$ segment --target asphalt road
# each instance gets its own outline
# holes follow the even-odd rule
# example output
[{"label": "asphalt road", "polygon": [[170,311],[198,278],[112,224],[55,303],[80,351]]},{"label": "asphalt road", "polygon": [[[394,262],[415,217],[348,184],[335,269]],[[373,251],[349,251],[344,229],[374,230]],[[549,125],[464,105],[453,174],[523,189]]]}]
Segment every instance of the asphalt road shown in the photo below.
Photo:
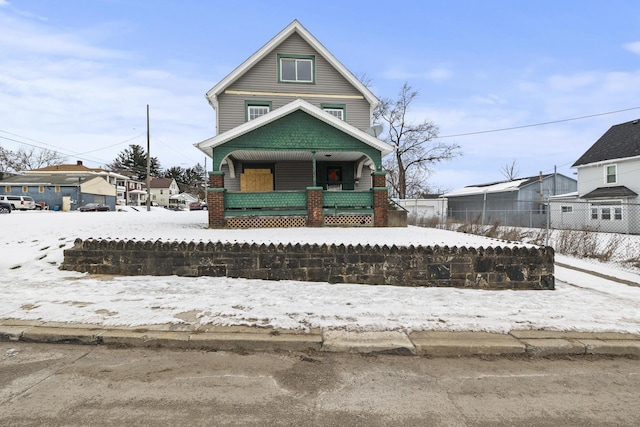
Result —
[{"label": "asphalt road", "polygon": [[251,354],[94,346],[39,344],[1,342],[0,347],[0,425],[12,426],[193,425],[402,426],[638,426],[640,422],[640,360],[627,358],[591,358],[584,356],[569,358],[428,358],[407,356],[312,353],[263,353]]}]

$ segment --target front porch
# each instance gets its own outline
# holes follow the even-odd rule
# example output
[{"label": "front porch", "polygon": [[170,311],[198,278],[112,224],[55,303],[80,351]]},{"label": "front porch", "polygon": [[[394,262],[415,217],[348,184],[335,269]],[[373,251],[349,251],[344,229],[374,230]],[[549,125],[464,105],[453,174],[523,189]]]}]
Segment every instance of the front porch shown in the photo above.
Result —
[{"label": "front porch", "polygon": [[322,187],[312,186],[302,190],[258,191],[230,191],[224,188],[224,172],[209,172],[208,200],[209,228],[244,228],[345,226],[384,227],[388,225],[388,207],[387,203],[388,191],[384,185],[385,173],[373,173],[374,186],[370,189],[362,191],[348,190],[339,191],[327,190]]}]

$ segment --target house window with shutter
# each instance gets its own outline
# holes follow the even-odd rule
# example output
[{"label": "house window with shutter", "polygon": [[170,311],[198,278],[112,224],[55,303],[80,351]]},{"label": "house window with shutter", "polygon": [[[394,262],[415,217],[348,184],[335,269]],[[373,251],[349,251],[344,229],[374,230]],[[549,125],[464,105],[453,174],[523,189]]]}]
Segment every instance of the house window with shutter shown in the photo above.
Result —
[{"label": "house window with shutter", "polygon": [[278,54],[278,81],[286,83],[315,83],[315,55],[290,55]]}]

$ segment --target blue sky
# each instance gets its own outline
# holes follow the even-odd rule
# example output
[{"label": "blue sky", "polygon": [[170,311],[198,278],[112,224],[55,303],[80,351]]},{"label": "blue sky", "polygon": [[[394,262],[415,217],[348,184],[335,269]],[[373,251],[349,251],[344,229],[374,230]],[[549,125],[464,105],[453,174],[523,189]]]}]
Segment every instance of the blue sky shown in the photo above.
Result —
[{"label": "blue sky", "polygon": [[203,94],[296,18],[355,75],[367,74],[378,98],[395,98],[405,80],[420,93],[411,110],[410,121],[433,120],[440,128],[441,140],[461,145],[463,156],[435,166],[429,181],[433,189],[447,190],[504,179],[500,169],[515,160],[522,177],[556,171],[573,177],[571,166],[610,126],[640,117],[640,9],[635,1],[453,1],[348,1],[322,6],[308,2],[299,6],[286,1],[56,0],[0,0],[0,144],[9,149],[34,146],[60,151],[70,163],[79,159],[89,166],[106,165],[131,143],[146,146],[146,104],[151,106],[151,155],[159,158],[162,167],[191,167],[206,160],[193,144],[215,135],[215,115]]}]

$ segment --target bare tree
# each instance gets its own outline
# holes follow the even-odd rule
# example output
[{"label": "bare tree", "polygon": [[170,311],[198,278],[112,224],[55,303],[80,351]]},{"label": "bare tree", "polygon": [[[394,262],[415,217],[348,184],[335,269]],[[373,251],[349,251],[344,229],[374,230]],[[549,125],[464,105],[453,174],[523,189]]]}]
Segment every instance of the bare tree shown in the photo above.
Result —
[{"label": "bare tree", "polygon": [[29,148],[31,149],[20,148],[14,152],[0,147],[0,170],[7,172],[17,172],[61,164],[65,161],[65,157],[54,151],[43,149]]},{"label": "bare tree", "polygon": [[510,163],[505,164],[500,170],[502,174],[507,180],[512,181],[518,178],[520,172],[518,168],[516,160],[512,160],[512,162]]},{"label": "bare tree", "polygon": [[385,140],[396,149],[392,158],[385,161],[385,167],[389,173],[389,183],[394,193],[401,199],[424,192],[426,185],[426,180],[430,171],[429,166],[455,157],[461,154],[459,145],[454,143],[450,144],[436,141],[438,136],[439,128],[434,122],[426,120],[417,124],[409,123],[407,115],[411,104],[418,94],[406,81],[400,91],[397,100],[383,99],[373,117],[389,128]]}]

